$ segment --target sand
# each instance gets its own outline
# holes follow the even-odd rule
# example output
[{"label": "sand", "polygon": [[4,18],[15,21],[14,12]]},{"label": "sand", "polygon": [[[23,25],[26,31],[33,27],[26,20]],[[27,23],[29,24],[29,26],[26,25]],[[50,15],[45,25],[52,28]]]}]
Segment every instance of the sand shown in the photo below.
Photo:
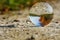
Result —
[{"label": "sand", "polygon": [[[54,10],[54,17],[50,24],[46,25],[48,26],[42,27],[33,27],[36,25],[32,24],[33,23],[29,20],[28,16],[30,15],[28,15],[29,9],[27,9],[19,11],[20,12],[22,12],[20,14],[16,13],[18,14],[12,14],[0,15],[0,24],[1,26],[4,25],[5,26],[10,25],[14,25],[14,27],[4,27],[0,27],[0,40],[60,40],[60,3],[58,2],[51,2],[53,3],[49,3],[53,6]],[[15,12],[16,12],[16,11],[15,10]],[[3,17],[4,17],[4,18],[3,19]],[[15,20],[15,21],[14,22],[14,20]]]}]

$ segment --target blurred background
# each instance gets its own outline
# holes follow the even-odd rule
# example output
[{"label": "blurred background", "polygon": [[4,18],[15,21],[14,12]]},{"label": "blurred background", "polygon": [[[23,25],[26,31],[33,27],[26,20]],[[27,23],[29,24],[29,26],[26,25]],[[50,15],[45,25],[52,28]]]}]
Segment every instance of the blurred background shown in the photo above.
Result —
[{"label": "blurred background", "polygon": [[7,11],[11,10],[9,11],[20,10],[28,7],[29,8],[34,4],[38,2],[46,2],[57,1],[55,0],[0,0],[0,10],[1,12],[0,13],[3,13],[3,11]]}]

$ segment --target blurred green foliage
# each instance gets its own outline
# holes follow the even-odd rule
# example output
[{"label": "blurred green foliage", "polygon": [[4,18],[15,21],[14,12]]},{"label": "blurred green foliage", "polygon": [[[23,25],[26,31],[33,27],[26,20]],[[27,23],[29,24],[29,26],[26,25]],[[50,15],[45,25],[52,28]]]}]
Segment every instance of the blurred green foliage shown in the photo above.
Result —
[{"label": "blurred green foliage", "polygon": [[31,7],[35,2],[40,1],[45,1],[43,0],[0,0],[0,10],[4,9],[5,8],[10,8],[12,10],[18,10],[25,7]]},{"label": "blurred green foliage", "polygon": [[20,9],[21,6],[26,7],[26,6],[30,6],[32,4],[29,4],[33,1],[31,0],[0,0],[0,10],[6,7],[8,7],[13,10],[18,9],[16,10]]}]

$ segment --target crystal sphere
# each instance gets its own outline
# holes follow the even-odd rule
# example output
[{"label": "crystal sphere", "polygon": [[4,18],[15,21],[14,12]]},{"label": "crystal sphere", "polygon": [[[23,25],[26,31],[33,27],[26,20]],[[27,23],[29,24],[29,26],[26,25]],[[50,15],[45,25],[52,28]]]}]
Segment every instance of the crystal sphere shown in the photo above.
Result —
[{"label": "crystal sphere", "polygon": [[32,23],[37,26],[44,26],[48,24],[49,24],[53,17],[53,10],[52,6],[48,3],[44,2],[39,2],[35,4],[30,8],[29,15],[29,17]]}]

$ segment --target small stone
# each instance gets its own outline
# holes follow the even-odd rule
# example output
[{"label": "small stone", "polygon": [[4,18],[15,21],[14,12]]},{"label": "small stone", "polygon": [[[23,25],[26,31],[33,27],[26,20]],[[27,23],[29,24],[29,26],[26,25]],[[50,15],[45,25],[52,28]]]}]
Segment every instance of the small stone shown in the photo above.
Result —
[{"label": "small stone", "polygon": [[59,22],[54,22],[57,23]]},{"label": "small stone", "polygon": [[19,22],[19,20],[14,20],[14,22]]},{"label": "small stone", "polygon": [[35,40],[36,39],[32,36],[31,35],[31,40]]},{"label": "small stone", "polygon": [[25,33],[28,35],[30,33]]},{"label": "small stone", "polygon": [[6,19],[4,16],[3,19]]},{"label": "small stone", "polygon": [[26,40],[35,40],[35,39],[32,35],[31,38],[27,38]]}]

